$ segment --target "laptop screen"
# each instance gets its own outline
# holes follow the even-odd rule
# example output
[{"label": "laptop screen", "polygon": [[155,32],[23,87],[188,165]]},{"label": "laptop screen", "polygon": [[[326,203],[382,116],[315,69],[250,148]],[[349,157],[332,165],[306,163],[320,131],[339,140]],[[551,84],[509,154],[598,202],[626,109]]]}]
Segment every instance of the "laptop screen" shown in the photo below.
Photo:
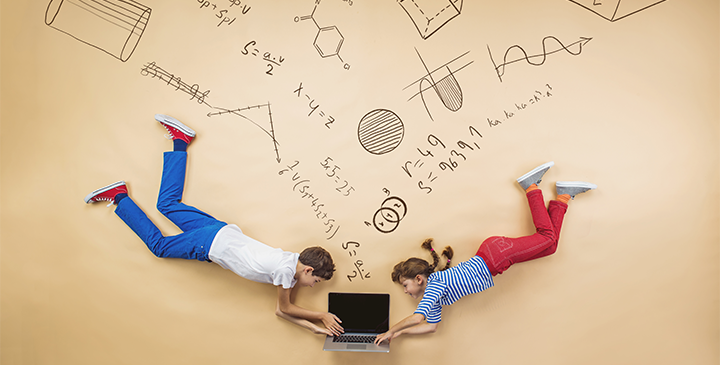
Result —
[{"label": "laptop screen", "polygon": [[346,333],[354,332],[365,333],[383,333],[388,331],[389,327],[389,302],[390,298],[389,294],[361,293],[336,293],[330,292],[328,300],[328,311],[336,315],[342,321],[341,325],[345,330]]}]

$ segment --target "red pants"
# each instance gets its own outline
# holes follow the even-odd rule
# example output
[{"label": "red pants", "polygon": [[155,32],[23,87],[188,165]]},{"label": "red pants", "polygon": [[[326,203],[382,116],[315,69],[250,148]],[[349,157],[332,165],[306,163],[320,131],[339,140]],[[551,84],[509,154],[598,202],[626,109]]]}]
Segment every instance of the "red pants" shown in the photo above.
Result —
[{"label": "red pants", "polygon": [[556,250],[563,219],[568,207],[565,203],[555,200],[551,201],[546,210],[541,190],[537,189],[526,194],[534,223],[537,232],[533,235],[516,238],[512,238],[496,236],[485,239],[475,255],[482,257],[493,276],[500,274],[506,270],[513,264],[543,257],[553,254]]}]

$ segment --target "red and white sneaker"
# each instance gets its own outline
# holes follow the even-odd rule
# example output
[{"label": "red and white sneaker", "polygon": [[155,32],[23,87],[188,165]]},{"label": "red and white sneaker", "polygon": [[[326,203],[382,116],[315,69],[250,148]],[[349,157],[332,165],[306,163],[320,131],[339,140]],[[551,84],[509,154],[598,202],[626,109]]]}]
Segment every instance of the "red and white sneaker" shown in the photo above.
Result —
[{"label": "red and white sneaker", "polygon": [[156,114],[155,119],[159,122],[165,127],[169,134],[169,139],[175,140],[176,139],[180,139],[184,141],[188,144],[192,141],[196,134],[194,130],[188,127],[173,117],[161,114]]},{"label": "red and white sneaker", "polygon": [[109,206],[115,203],[115,196],[118,194],[123,193],[127,194],[128,192],[126,184],[123,180],[118,182],[114,183],[96,190],[87,195],[84,199],[86,204],[102,201],[109,201],[108,207]]}]

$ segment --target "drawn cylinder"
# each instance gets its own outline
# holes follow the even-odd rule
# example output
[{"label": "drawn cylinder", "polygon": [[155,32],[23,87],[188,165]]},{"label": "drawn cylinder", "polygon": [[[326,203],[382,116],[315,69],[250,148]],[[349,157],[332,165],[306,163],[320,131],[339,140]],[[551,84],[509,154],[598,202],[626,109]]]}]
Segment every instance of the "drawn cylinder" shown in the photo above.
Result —
[{"label": "drawn cylinder", "polygon": [[46,10],[45,21],[47,25],[84,43],[101,50],[124,62],[128,60],[137,46],[147,25],[151,13],[151,9],[132,0],[96,0],[92,1],[80,0],[51,0]]}]

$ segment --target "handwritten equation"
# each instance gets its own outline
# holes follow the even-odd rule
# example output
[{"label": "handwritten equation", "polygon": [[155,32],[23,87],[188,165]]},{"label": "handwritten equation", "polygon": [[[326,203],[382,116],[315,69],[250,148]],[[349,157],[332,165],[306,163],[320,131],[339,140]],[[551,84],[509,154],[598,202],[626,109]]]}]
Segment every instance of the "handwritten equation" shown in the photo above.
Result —
[{"label": "handwritten equation", "polygon": [[[351,275],[346,275],[349,281],[352,282],[352,280],[358,278],[362,280],[369,279],[370,277],[370,272],[366,271],[363,267],[364,263],[361,259],[357,259],[353,264],[354,268]],[[356,257],[358,250],[361,245],[360,243],[353,241],[349,241],[342,244],[343,249],[352,257]]]},{"label": "handwritten equation", "polygon": [[517,113],[525,110],[529,107],[533,105],[537,104],[545,99],[553,96],[552,92],[552,87],[548,84],[546,84],[546,89],[544,88],[540,90],[535,90],[531,97],[519,103],[515,103],[514,108],[510,108],[510,111],[506,110],[503,110],[505,116],[501,118],[487,118],[487,121],[490,127],[495,127],[509,120],[514,117]]},{"label": "handwritten equation", "polygon": [[[231,10],[225,9],[221,5],[220,7],[216,4],[208,0],[196,0],[200,5],[200,9],[208,8],[207,9],[212,8],[213,11],[219,11],[215,15],[216,18],[221,19],[217,25],[219,27],[224,24],[231,25],[238,17],[231,17]],[[250,11],[251,7],[243,4],[241,0],[228,0],[229,4],[228,8],[232,8],[234,6],[243,7],[240,11],[242,15],[246,14]]]},{"label": "handwritten equation", "polygon": [[[303,93],[302,81],[296,90],[292,91],[299,97],[303,94],[308,100],[308,107],[310,108],[310,112],[308,113],[308,117],[312,115],[320,106],[319,104],[315,104],[315,99],[313,99],[307,94]],[[329,130],[331,124],[335,123],[335,119],[329,114],[326,119],[325,125]],[[321,118],[325,118],[325,112],[321,110],[317,113]]]},{"label": "handwritten equation", "polygon": [[[285,59],[281,56],[274,57],[271,52],[263,52],[262,59],[263,61],[267,62],[267,69],[265,73],[272,76],[275,68],[281,66]],[[257,43],[254,39],[246,44],[241,52],[243,55],[250,56],[258,57],[261,52],[258,48],[256,48]]]},{"label": "handwritten equation", "polygon": [[310,180],[304,178],[296,169],[300,163],[297,159],[294,164],[285,166],[288,167],[279,171],[278,174],[283,176],[286,172],[290,176],[293,186],[292,190],[300,195],[301,199],[307,199],[310,203],[310,207],[318,220],[321,220],[324,226],[326,227],[325,234],[330,235],[325,239],[330,240],[337,234],[340,227],[338,222],[334,218],[330,218],[325,206],[321,201],[312,191],[312,186]]},{"label": "handwritten equation", "polygon": [[[328,157],[320,164],[326,171],[326,176],[331,179],[334,180],[337,185],[334,189],[344,196],[349,196],[351,192],[355,190],[354,186],[349,186],[349,182],[346,180],[340,178],[338,171],[342,169],[335,164],[330,163],[334,160],[330,157]],[[341,179],[344,183],[340,183]]]},{"label": "handwritten equation", "polygon": [[417,150],[421,157],[416,160],[407,160],[401,168],[410,178],[418,179],[417,186],[428,194],[434,191],[430,185],[440,176],[440,170],[447,173],[451,173],[457,170],[468,158],[467,155],[481,149],[477,142],[482,136],[475,127],[469,126],[468,130],[471,139],[454,141],[453,144],[447,144],[433,134],[428,135],[427,140],[429,147],[424,146],[422,150],[419,146]]},{"label": "handwritten equation", "polygon": [[156,62],[150,62],[143,67],[140,72],[142,76],[149,76],[152,78],[157,78],[161,81],[166,81],[168,86],[174,87],[176,91],[181,91],[191,96],[189,100],[195,100],[200,104],[204,104],[211,107],[213,107],[205,101],[211,90],[200,92],[200,88],[198,84],[190,85],[184,82],[180,78],[156,65]]},{"label": "handwritten equation", "polygon": [[[293,91],[300,98],[301,94],[305,96],[309,102],[308,105],[310,111],[307,116],[309,117],[321,106],[318,104],[316,104],[315,99],[313,99],[307,94],[302,92],[304,88],[302,82],[301,82],[298,88]],[[326,114],[323,110],[319,110],[318,115],[326,120],[325,125],[330,130],[330,125],[334,123],[335,121],[334,117],[327,115],[326,119]]]}]

